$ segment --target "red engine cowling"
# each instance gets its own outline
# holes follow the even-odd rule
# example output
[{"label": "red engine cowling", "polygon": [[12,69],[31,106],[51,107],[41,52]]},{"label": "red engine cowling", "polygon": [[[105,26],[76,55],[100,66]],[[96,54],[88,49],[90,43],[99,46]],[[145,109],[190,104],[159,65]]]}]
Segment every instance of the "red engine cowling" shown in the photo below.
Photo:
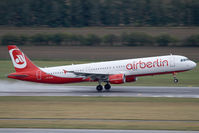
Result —
[{"label": "red engine cowling", "polygon": [[126,76],[126,82],[134,82],[138,79],[134,76],[130,75],[131,76]]},{"label": "red engine cowling", "polygon": [[126,82],[126,80],[124,79],[126,79],[124,74],[117,74],[115,75],[110,75],[109,78],[109,82],[112,84],[121,84]]}]

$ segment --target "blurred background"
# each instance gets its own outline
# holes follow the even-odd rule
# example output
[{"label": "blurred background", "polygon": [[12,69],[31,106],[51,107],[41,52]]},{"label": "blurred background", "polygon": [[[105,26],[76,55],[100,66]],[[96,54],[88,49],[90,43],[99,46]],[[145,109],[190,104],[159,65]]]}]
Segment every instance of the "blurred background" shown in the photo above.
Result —
[{"label": "blurred background", "polygon": [[31,0],[0,0],[0,59],[5,60],[9,59],[6,46],[9,45],[18,45],[25,53],[33,59],[40,60],[106,60],[130,58],[168,54],[172,53],[184,55],[196,61],[199,60],[198,52],[199,48],[199,0],[113,0]]}]

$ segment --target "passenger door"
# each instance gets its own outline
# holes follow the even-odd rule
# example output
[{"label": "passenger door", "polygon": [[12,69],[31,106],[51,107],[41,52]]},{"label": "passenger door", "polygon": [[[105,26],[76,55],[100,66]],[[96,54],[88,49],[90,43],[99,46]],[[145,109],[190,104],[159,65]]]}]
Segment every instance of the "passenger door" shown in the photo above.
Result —
[{"label": "passenger door", "polygon": [[37,80],[41,80],[42,79],[41,75],[41,71],[39,70],[37,71],[36,72],[36,76]]},{"label": "passenger door", "polygon": [[175,67],[175,57],[171,55],[170,58],[170,67]]}]

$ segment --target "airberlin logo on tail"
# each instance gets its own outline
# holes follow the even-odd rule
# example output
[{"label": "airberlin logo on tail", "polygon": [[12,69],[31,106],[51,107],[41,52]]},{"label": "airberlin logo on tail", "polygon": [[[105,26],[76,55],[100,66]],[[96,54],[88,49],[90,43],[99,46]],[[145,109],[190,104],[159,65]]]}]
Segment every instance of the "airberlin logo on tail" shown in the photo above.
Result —
[{"label": "airberlin logo on tail", "polygon": [[21,69],[26,67],[27,66],[27,62],[26,62],[24,54],[19,51],[19,49],[11,49],[9,52],[10,55],[13,63],[16,68],[20,68]]}]

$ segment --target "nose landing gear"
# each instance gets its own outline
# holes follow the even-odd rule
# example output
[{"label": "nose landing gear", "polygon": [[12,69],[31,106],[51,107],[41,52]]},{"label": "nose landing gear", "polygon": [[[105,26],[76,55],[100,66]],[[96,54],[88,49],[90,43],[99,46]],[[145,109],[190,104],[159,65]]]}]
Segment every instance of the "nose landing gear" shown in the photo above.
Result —
[{"label": "nose landing gear", "polygon": [[178,83],[178,79],[176,78],[174,78],[174,83]]},{"label": "nose landing gear", "polygon": [[174,71],[173,75],[174,79],[174,83],[178,83],[178,79],[176,77],[177,72],[176,74]]}]

